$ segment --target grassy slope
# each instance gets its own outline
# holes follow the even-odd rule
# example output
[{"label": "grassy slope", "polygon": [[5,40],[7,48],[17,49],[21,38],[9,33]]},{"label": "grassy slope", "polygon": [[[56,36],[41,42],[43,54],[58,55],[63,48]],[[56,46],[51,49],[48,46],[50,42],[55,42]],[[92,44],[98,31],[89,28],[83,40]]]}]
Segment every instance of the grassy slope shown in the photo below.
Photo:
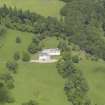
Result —
[{"label": "grassy slope", "polygon": [[16,6],[17,8],[21,8],[25,10],[30,9],[30,10],[41,14],[41,15],[48,16],[57,16],[58,18],[59,14],[59,11],[63,5],[63,3],[58,0],[0,0],[0,5],[3,5],[4,3],[8,5],[8,6],[12,6],[12,7]]},{"label": "grassy slope", "polygon": [[[68,105],[68,103],[64,94],[63,88],[64,82],[57,72],[55,66],[55,64],[21,64],[20,63],[18,75],[17,73],[15,77],[16,78],[16,82],[15,83],[16,87],[13,92],[13,94],[16,98],[16,103],[12,105],[19,105],[23,102],[28,100],[32,98],[38,100],[39,103],[40,101],[40,105]],[[105,62],[103,61],[93,61],[84,59],[84,60],[79,63],[78,68],[79,68],[83,71],[84,75],[88,82],[90,89],[89,95],[92,100],[93,103],[101,104],[103,105],[105,102],[105,95],[104,97],[105,91],[105,87],[104,83],[105,79]],[[17,50],[17,49],[21,51],[21,52],[27,48],[28,43],[25,42],[31,42],[32,35],[28,33],[25,33],[17,31],[13,31],[9,30],[6,35],[4,40],[5,44],[4,44],[3,48],[0,48],[0,59],[2,60],[6,60],[11,58],[13,54],[13,52]],[[56,46],[58,42],[57,42],[56,38],[47,38],[44,42],[43,40],[44,46],[44,47],[48,48]],[[18,34],[21,37],[22,41],[22,42],[17,48],[17,44],[15,43],[15,39]],[[0,73],[4,71],[5,70],[4,65],[0,65]]]},{"label": "grassy slope", "polygon": [[[36,64],[24,63],[20,63],[19,66],[19,70],[17,74],[16,74],[14,78],[15,78],[15,88],[13,91],[13,96],[15,97],[16,101],[16,103],[10,104],[8,105],[21,105],[22,102],[26,102],[31,99],[37,99],[40,104],[41,105],[69,105],[66,99],[66,97],[63,89],[64,83],[64,81],[57,72],[55,64]],[[27,49],[28,44],[30,43],[32,38],[32,34],[16,31],[8,30],[5,36],[3,46],[0,50],[0,57],[1,61],[7,61],[7,60],[12,58],[13,54],[15,51],[19,51],[22,52],[22,51]],[[22,43],[18,45],[16,44],[15,40],[17,35],[18,35],[21,37]],[[5,64],[1,63],[3,65],[0,65],[0,70],[2,73],[5,69]],[[56,44],[53,45],[51,44],[45,44],[45,46],[49,45],[48,47],[52,46],[55,47],[56,47]],[[50,43],[51,43],[51,40],[57,42],[55,38],[52,38],[50,41]]]},{"label": "grassy slope", "polygon": [[84,60],[80,62],[79,67],[83,72],[85,77],[87,80],[89,85],[90,91],[89,90],[89,95],[91,99],[93,104],[97,104],[96,103],[100,105],[104,105],[105,101],[105,82],[104,84],[105,80],[105,62],[103,61],[94,61],[88,60]]},{"label": "grassy slope", "polygon": [[[15,83],[16,87],[13,92],[13,94],[16,98],[16,103],[12,105],[20,105],[20,103],[28,100],[32,98],[34,98],[40,102],[40,105],[68,105],[68,103],[66,100],[63,90],[63,82],[62,78],[58,75],[56,70],[55,68],[55,64],[45,65],[35,64],[20,64],[19,71],[15,78],[16,78],[16,82]],[[79,65],[78,64],[79,67],[83,72],[88,82],[90,89],[90,90],[89,94],[91,98],[93,103],[96,103],[100,105],[104,105],[105,101],[105,83],[104,85],[105,77],[105,62],[96,62],[88,60],[84,59],[86,60],[81,61]],[[38,13],[45,16],[59,16],[59,9],[62,7],[63,3],[59,2],[57,1],[59,0],[0,0],[0,5],[2,5],[5,3],[10,6],[16,6],[25,10],[28,9],[29,9]],[[31,35],[27,34],[29,33],[24,33],[17,31],[12,31],[10,29],[6,36],[6,39],[4,40],[5,44],[3,48],[0,48],[0,61],[10,59],[13,54],[13,52],[17,50],[18,48],[21,52],[22,51],[27,48],[28,42],[32,41],[31,40]],[[49,38],[44,41],[45,45],[47,48],[55,46],[57,43],[56,39],[49,39]],[[21,47],[17,46],[15,43],[15,39],[17,35],[20,35],[21,36],[23,41],[22,42]],[[0,73],[4,72],[5,70],[4,64],[0,64]],[[48,1],[46,2],[42,3],[44,2],[42,1]]]},{"label": "grassy slope", "polygon": [[[0,48],[0,58],[1,60],[5,60],[6,58],[6,60],[11,58],[13,56],[14,52],[18,51],[21,52],[22,52],[27,49],[28,46],[32,39],[32,34],[20,32],[18,31],[14,31],[8,30],[8,32],[7,32],[3,41],[4,41],[4,43],[2,42],[3,47]],[[16,44],[16,38],[18,35],[21,39],[21,43],[20,44]]]},{"label": "grassy slope", "polygon": [[21,64],[20,67],[19,72],[16,76],[16,81],[15,83],[16,87],[13,93],[16,99],[16,103],[14,104],[13,102],[13,105],[19,105],[23,102],[27,102],[28,100],[33,99],[37,100],[40,104],[41,105],[70,105],[67,102],[66,97],[63,90],[64,82],[63,80],[57,72],[57,70],[55,68],[55,64]]}]

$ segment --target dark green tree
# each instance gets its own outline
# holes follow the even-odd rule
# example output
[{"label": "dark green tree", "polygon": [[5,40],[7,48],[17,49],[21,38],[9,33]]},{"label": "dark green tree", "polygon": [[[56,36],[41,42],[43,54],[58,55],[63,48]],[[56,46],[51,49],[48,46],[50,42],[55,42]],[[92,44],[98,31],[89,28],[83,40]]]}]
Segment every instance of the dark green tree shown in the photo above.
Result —
[{"label": "dark green tree", "polygon": [[32,100],[29,101],[29,102],[21,104],[24,105],[39,105],[36,101]]},{"label": "dark green tree", "polygon": [[76,55],[72,57],[72,61],[75,63],[79,63],[79,59],[80,60],[78,55]]},{"label": "dark green tree", "polygon": [[13,102],[13,98],[11,97],[10,92],[6,86],[4,86],[6,85],[1,82],[0,83],[0,104],[3,105],[7,103],[9,103]]},{"label": "dark green tree", "polygon": [[9,73],[4,73],[6,74],[3,74],[0,76],[0,80],[4,81],[4,82],[7,88],[8,86],[8,89],[13,89],[14,87],[14,81],[13,76]]},{"label": "dark green tree", "polygon": [[8,61],[6,64],[7,69],[12,72],[15,73],[17,72],[18,64],[14,61]]},{"label": "dark green tree", "polygon": [[20,53],[19,52],[15,52],[13,58],[14,56],[14,60],[16,60],[16,61],[20,59]]},{"label": "dark green tree", "polygon": [[25,62],[31,61],[30,60],[30,56],[27,52],[23,52],[22,56],[22,60]]},{"label": "dark green tree", "polygon": [[35,43],[31,43],[28,48],[28,51],[32,54],[37,53],[40,49],[41,51],[41,47],[40,47],[38,43],[38,45]]},{"label": "dark green tree", "polygon": [[17,44],[21,43],[21,39],[18,35],[16,38],[16,43],[19,43]]}]

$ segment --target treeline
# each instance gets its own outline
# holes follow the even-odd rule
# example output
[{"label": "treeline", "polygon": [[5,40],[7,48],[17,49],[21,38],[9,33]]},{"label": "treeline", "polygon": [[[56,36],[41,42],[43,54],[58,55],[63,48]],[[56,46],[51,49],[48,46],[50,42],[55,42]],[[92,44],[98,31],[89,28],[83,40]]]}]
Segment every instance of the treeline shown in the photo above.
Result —
[{"label": "treeline", "polygon": [[67,34],[66,35],[70,37],[70,41],[71,41],[76,44],[80,46],[81,49],[86,51],[86,52],[91,54],[97,57],[101,58],[105,60],[105,1],[97,0],[60,0],[63,1],[66,3],[64,7],[62,8],[60,14],[61,12],[62,18],[65,20],[63,21],[65,25],[65,30]]},{"label": "treeline", "polygon": [[74,105],[91,105],[91,102],[88,96],[88,92],[89,88],[87,82],[84,77],[82,73],[79,69],[76,68],[75,63],[77,63],[78,59],[77,61],[77,57],[75,61],[74,59],[74,57],[70,52],[69,47],[62,53],[62,57],[57,64],[57,68],[60,75],[65,79],[65,83],[64,90],[66,94],[68,101],[72,103]]},{"label": "treeline", "polygon": [[0,76],[0,105],[3,105],[7,103],[13,103],[14,101],[14,99],[11,94],[11,89],[15,88],[14,87],[14,80],[13,76],[9,73],[5,73],[1,75]]},{"label": "treeline", "polygon": [[49,35],[50,33],[50,35],[54,34],[58,34],[63,32],[63,29],[61,24],[60,21],[59,23],[57,19],[53,17],[49,17],[45,18],[45,17],[35,13],[28,11],[30,10],[24,11],[20,9],[19,11],[15,6],[15,8],[9,7],[8,8],[5,4],[4,6],[0,7],[0,23],[5,25],[7,27],[12,29],[16,29],[22,31],[35,33],[47,35],[47,34]]},{"label": "treeline", "polygon": [[5,27],[2,25],[0,25],[0,40],[3,38],[6,31]]}]

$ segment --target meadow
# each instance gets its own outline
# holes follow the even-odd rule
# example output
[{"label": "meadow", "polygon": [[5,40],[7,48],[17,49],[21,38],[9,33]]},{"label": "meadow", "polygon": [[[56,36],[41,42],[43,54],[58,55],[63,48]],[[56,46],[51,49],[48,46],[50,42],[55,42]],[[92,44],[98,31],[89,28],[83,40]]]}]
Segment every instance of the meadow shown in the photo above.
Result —
[{"label": "meadow", "polygon": [[[27,100],[33,99],[37,100],[40,104],[41,105],[69,105],[68,101],[67,100],[63,89],[64,83],[64,81],[57,72],[56,68],[56,64],[38,64],[32,63],[32,64],[28,62],[28,63],[19,62],[19,66],[17,74],[14,75],[15,81],[15,87],[12,92],[13,97],[16,99],[14,104],[8,104],[11,105],[20,105],[24,102],[27,102]],[[11,60],[13,59],[13,55],[15,51],[18,51],[22,53],[22,52],[27,50],[27,47],[32,40],[32,38],[33,34],[31,34],[23,32],[18,31],[8,30],[2,43],[2,47],[0,49],[0,56],[1,62],[0,67],[0,71],[1,75],[2,73],[7,71],[5,65],[6,61]],[[53,38],[44,39],[46,40],[42,43],[46,42],[45,45],[45,47],[56,47],[57,44],[54,44],[53,46],[52,42],[55,41],[57,42],[57,40],[55,37]],[[16,43],[16,38],[18,35],[21,39],[21,43],[19,44]]]},{"label": "meadow", "polygon": [[[15,80],[15,89],[13,89],[12,93],[16,100],[16,102],[9,105],[19,105],[24,102],[28,100],[33,99],[37,100],[40,104],[41,105],[69,105],[63,89],[64,84],[64,80],[62,78],[58,73],[56,69],[56,64],[39,64],[31,63],[33,64],[28,63],[24,63],[20,62],[19,65],[18,73],[14,76]],[[89,59],[84,58],[81,62],[77,65],[78,69],[82,70],[83,73],[89,85],[90,90],[89,91],[89,96],[91,99],[93,104],[97,103],[103,105],[105,101],[104,102],[105,98],[104,96],[105,92],[104,88],[105,88],[104,82],[105,80],[105,62],[101,60],[97,61],[93,61]],[[22,51],[26,51],[27,49],[28,44],[31,42],[33,34],[22,32],[18,31],[8,30],[5,36],[4,41],[4,45],[2,41],[3,46],[0,49],[0,57],[1,61],[6,61],[12,59],[15,51],[20,51],[22,54]],[[44,48],[47,48],[56,47],[58,43],[58,40],[54,37],[50,38],[48,38],[43,41],[42,43],[44,44]],[[6,71],[5,64],[4,62],[1,66],[0,64],[0,73],[2,73]],[[20,45],[17,45],[15,41],[15,40],[18,35],[20,36],[21,40],[21,41]]]},{"label": "meadow", "polygon": [[86,60],[81,61],[78,66],[79,69],[82,70],[83,73],[85,78],[86,78],[87,81],[89,86],[89,96],[92,102],[92,104],[97,104],[95,103],[99,104],[104,105],[105,101],[105,83],[104,85],[105,79],[105,61],[100,60],[98,61],[94,61],[88,60],[84,59]]},{"label": "meadow", "polygon": [[30,10],[30,11],[38,13],[44,16],[48,16],[59,17],[59,12],[62,7],[64,4],[65,3],[58,1],[60,0],[0,0],[0,4],[2,7],[3,4],[7,4],[9,6],[15,7],[15,6],[19,9],[26,10]]}]

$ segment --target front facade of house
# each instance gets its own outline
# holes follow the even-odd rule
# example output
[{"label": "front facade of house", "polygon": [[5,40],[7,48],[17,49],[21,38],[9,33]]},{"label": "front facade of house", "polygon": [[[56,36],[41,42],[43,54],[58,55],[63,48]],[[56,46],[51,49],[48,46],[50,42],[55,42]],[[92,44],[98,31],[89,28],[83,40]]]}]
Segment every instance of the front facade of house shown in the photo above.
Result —
[{"label": "front facade of house", "polygon": [[51,56],[46,53],[43,53],[39,54],[39,60],[42,61],[47,61],[51,60]]}]

